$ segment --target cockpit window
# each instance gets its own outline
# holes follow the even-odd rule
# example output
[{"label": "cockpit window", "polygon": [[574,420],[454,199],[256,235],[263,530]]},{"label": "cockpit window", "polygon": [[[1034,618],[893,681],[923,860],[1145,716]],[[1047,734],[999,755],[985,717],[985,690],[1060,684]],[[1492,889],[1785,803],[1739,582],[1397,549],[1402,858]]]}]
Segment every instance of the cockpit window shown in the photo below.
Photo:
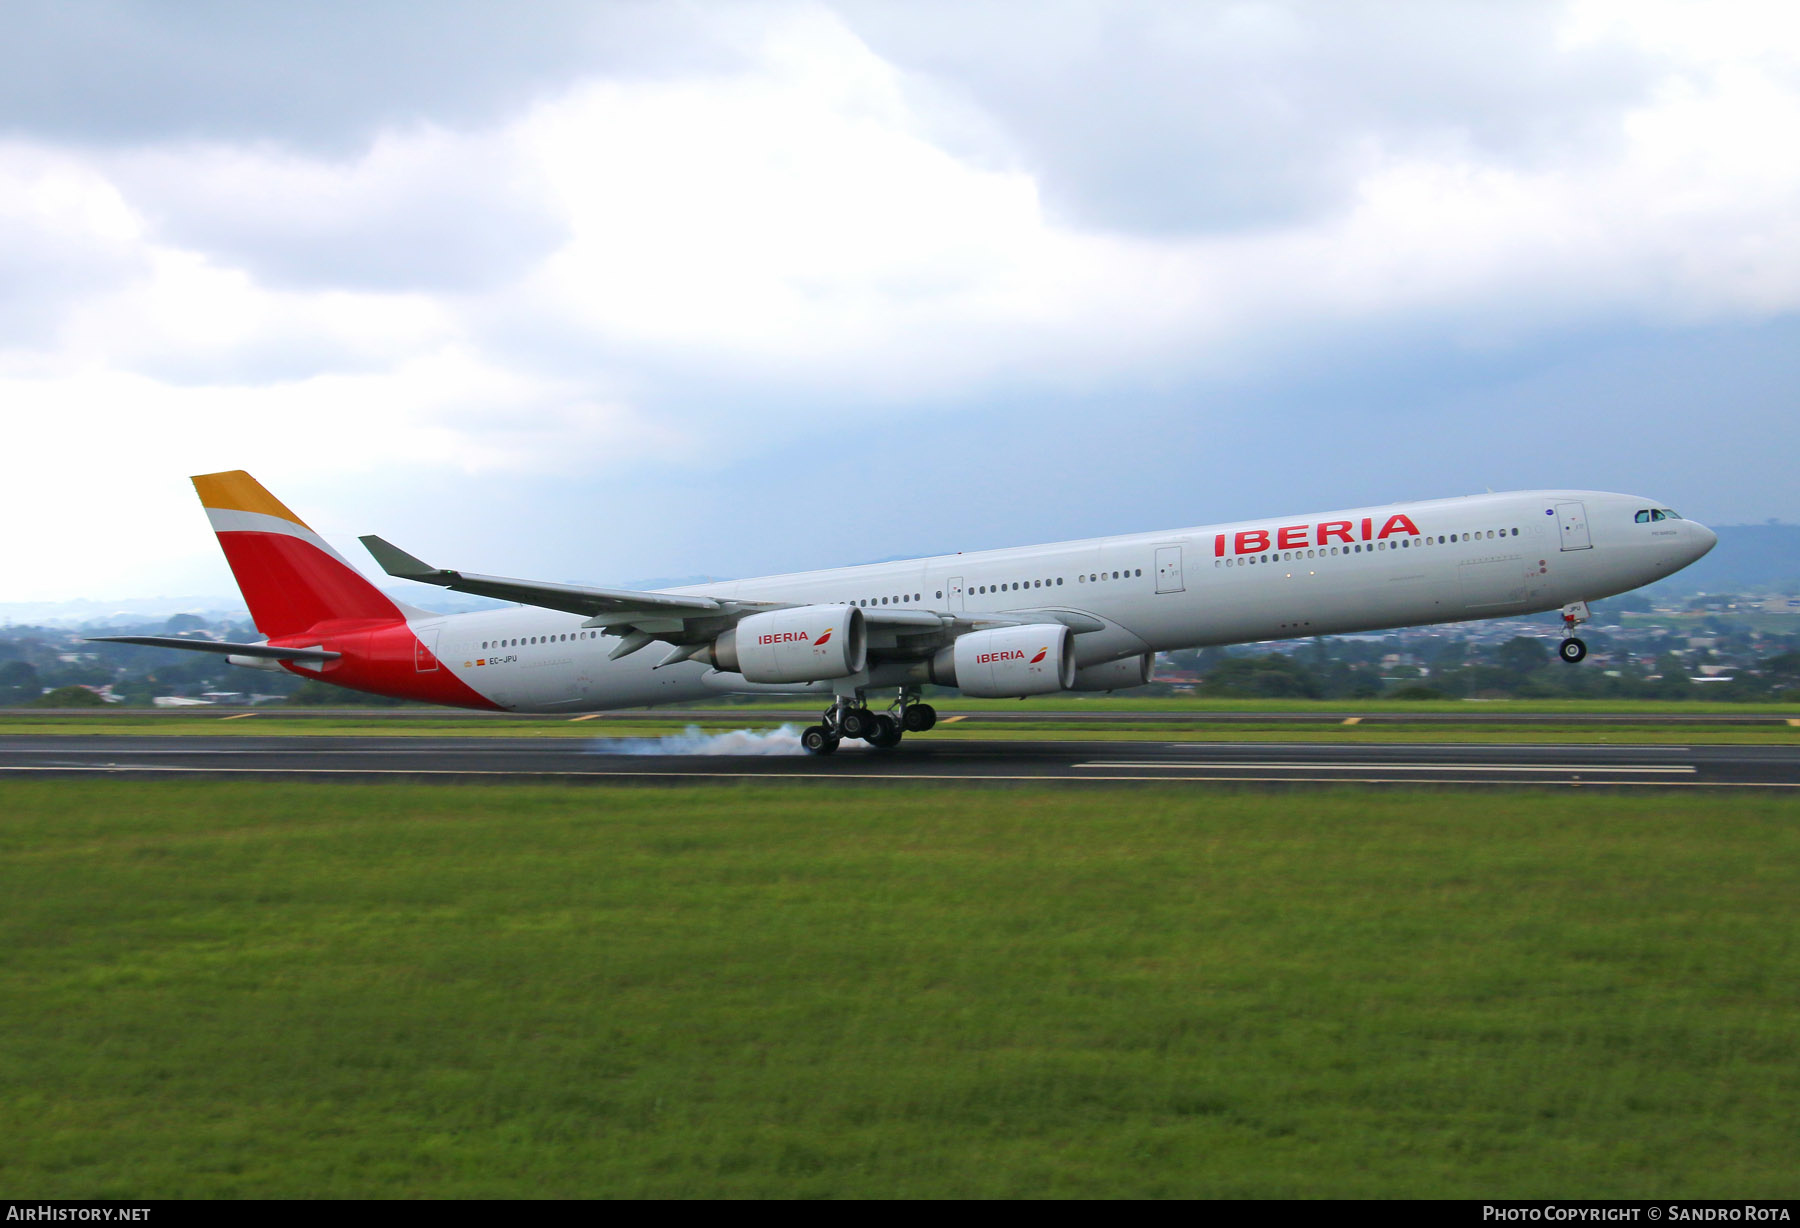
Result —
[{"label": "cockpit window", "polygon": [[1654,521],[1661,521],[1665,519],[1665,514],[1661,509],[1656,509],[1651,511],[1651,519]]},{"label": "cockpit window", "polygon": [[1670,519],[1681,519],[1678,513],[1670,509],[1660,509],[1658,517]]},{"label": "cockpit window", "polygon": [[1651,518],[1650,510],[1644,509],[1636,511],[1635,522],[1641,524],[1650,522]]}]

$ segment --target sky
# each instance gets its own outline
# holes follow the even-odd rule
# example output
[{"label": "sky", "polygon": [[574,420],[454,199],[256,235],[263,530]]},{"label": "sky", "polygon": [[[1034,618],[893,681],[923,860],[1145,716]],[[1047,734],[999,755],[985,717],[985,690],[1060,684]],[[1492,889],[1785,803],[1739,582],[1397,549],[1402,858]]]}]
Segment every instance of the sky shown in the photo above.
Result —
[{"label": "sky", "polygon": [[438,566],[567,582],[751,575],[1481,491],[1549,487],[1632,491],[1715,525],[1800,516],[1800,7],[1789,3],[1127,3],[312,3],[305,5],[16,0],[0,8],[0,414],[6,433],[0,603],[233,591],[187,475],[244,468],[368,570],[356,535],[377,532]]}]

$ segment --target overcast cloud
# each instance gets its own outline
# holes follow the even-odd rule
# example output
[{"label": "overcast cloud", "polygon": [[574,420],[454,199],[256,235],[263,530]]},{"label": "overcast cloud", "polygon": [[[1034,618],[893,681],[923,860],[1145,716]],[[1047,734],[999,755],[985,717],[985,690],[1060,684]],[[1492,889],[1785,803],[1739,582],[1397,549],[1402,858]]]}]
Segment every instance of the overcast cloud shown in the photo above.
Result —
[{"label": "overcast cloud", "polygon": [[1639,491],[1714,523],[1800,515],[1793,480],[1800,289],[1800,12],[1781,4],[372,5],[41,4],[10,5],[0,46],[0,397],[15,444],[0,510],[14,527],[54,520],[56,533],[16,533],[1,600],[230,590],[185,475],[247,467],[329,536],[378,531],[443,564],[562,580],[759,572],[1470,490],[1567,484]]}]

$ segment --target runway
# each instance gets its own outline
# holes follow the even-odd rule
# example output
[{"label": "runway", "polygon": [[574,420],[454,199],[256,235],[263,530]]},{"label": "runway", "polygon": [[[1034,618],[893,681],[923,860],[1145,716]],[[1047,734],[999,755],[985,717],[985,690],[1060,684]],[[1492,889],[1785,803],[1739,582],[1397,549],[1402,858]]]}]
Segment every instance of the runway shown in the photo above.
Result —
[{"label": "runway", "polygon": [[[1565,712],[1485,711],[1477,706],[1455,712],[1353,709],[1304,711],[1059,709],[968,709],[946,706],[942,713],[970,726],[1032,724],[1061,725],[1434,725],[1605,726],[1800,726],[1800,709],[1783,712]],[[420,706],[395,707],[235,707],[210,705],[169,709],[132,709],[120,715],[181,723],[229,718],[278,719],[282,721],[345,720],[396,722],[429,721],[535,722],[565,720],[630,723],[713,723],[747,721],[798,721],[809,724],[818,710],[745,705],[703,709],[627,709],[580,715],[501,713]],[[63,717],[102,719],[91,709],[0,708],[0,717],[27,720]]]},{"label": "runway", "polygon": [[[427,737],[0,736],[0,778],[49,777],[394,780],[442,782],[727,783],[744,781],[1119,786],[1223,784],[1263,787],[1332,785],[1680,789],[1800,789],[1800,746],[1667,745],[1202,743],[1154,741],[936,741],[917,734],[893,752],[876,752],[850,742],[833,757],[815,758],[796,753],[642,753],[649,747],[695,749],[724,745],[713,740]],[[763,749],[786,749],[783,740]]]}]

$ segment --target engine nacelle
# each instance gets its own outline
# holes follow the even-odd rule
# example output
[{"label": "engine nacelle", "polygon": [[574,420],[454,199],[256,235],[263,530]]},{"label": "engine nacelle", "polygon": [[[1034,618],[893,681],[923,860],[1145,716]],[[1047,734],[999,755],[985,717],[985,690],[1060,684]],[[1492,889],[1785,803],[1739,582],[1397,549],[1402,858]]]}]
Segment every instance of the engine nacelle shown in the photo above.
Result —
[{"label": "engine nacelle", "polygon": [[718,669],[742,674],[747,681],[758,683],[788,683],[821,681],[855,675],[866,667],[867,647],[864,617],[859,607],[843,605],[817,605],[748,616],[716,640],[707,656]]},{"label": "engine nacelle", "polygon": [[1110,691],[1133,688],[1147,684],[1153,679],[1155,653],[1145,653],[1121,660],[1088,666],[1077,671],[1072,688],[1077,691]]},{"label": "engine nacelle", "polygon": [[1061,624],[1038,624],[967,633],[936,655],[931,662],[932,681],[957,687],[966,695],[979,698],[1013,698],[1068,690],[1076,677],[1072,636],[1069,628]]}]

